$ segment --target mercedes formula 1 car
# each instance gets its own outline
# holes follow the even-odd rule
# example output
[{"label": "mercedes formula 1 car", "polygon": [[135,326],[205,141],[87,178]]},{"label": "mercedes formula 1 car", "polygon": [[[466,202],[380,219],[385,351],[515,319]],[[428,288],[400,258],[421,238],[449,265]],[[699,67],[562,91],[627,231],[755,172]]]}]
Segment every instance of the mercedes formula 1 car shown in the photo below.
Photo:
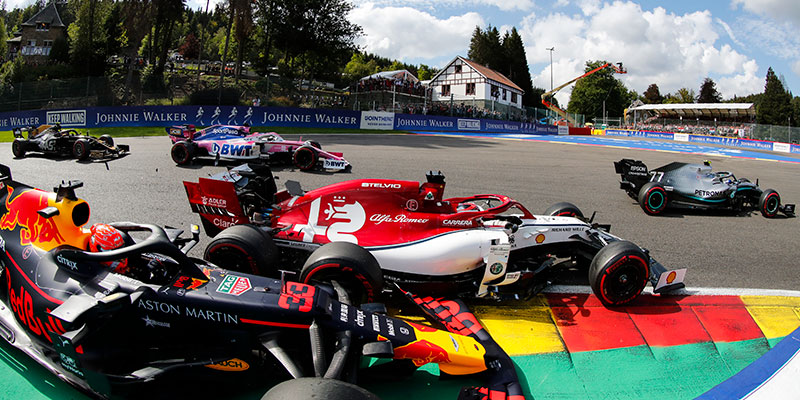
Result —
[{"label": "mercedes formula 1 car", "polygon": [[[57,376],[85,393],[98,397],[141,395],[139,383],[167,380],[169,387],[186,389],[186,385],[172,379],[188,372],[189,384],[211,389],[211,382],[225,383],[247,370],[268,381],[278,377],[312,376],[353,381],[360,355],[405,360],[404,369],[437,362],[442,372],[453,375],[483,374],[489,379],[486,387],[465,389],[461,395],[477,399],[490,391],[498,391],[512,399],[523,400],[513,363],[462,303],[423,298],[406,293],[432,319],[442,324],[445,331],[387,316],[381,304],[348,305],[347,293],[335,280],[329,285],[313,286],[230,271],[185,254],[198,241],[199,229],[193,229],[193,238],[181,238],[177,230],[130,223],[113,224],[122,238],[119,247],[95,252],[86,250],[95,238],[83,226],[89,220],[90,206],[74,193],[80,182],[63,183],[54,193],[32,188],[12,180],[9,167],[0,166],[0,278],[0,336]],[[359,247],[363,257],[346,267],[362,270],[378,269],[376,260]],[[119,274],[105,264],[125,260],[129,273]],[[322,258],[340,259],[337,248],[321,246]],[[328,380],[321,386],[335,391],[335,385]],[[324,393],[316,393],[317,398],[330,398]]]},{"label": "mercedes formula 1 car", "polygon": [[342,153],[323,151],[321,145],[315,141],[287,141],[275,133],[251,133],[248,126],[215,125],[198,131],[190,124],[166,128],[173,143],[171,154],[173,161],[180,166],[190,163],[197,156],[208,156],[236,160],[263,160],[272,163],[292,165],[303,171],[320,170],[349,171],[352,165],[343,158]]},{"label": "mercedes formula 1 car", "polygon": [[780,195],[773,189],[762,190],[758,184],[758,180],[754,183],[745,178],[736,178],[730,171],[713,171],[708,161],[701,164],[693,164],[673,162],[650,171],[641,160],[623,159],[614,163],[616,172],[621,175],[620,187],[632,198],[637,201],[643,210],[650,215],[660,215],[668,208],[701,209],[722,209],[736,211],[759,210],[764,217],[772,218],[781,213],[787,216],[794,216],[795,204],[781,204]]},{"label": "mercedes formula 1 car", "polygon": [[[102,158],[117,157],[127,154],[130,150],[129,145],[115,145],[112,137],[108,135],[97,137],[82,134],[73,129],[62,130],[60,124],[54,125],[43,125],[36,127],[17,128],[13,130],[14,140],[12,144],[12,153],[17,158],[23,158],[28,152],[35,152],[64,157],[72,157],[82,161],[91,158]],[[24,137],[23,132],[27,132],[28,138]]]},{"label": "mercedes formula 1 car", "polygon": [[[636,299],[649,281],[657,294],[683,287],[684,269],[669,271],[651,257],[647,250],[609,233],[610,227],[587,221],[577,207],[567,202],[555,204],[542,215],[534,215],[518,202],[504,195],[490,194],[444,199],[444,175],[429,173],[425,183],[382,179],[366,179],[341,182],[304,193],[297,182],[287,181],[287,189],[278,192],[271,172],[267,166],[244,165],[196,182],[184,182],[192,210],[200,214],[206,232],[214,238],[206,249],[205,257],[210,260],[226,260],[237,269],[268,275],[275,273],[275,265],[292,265],[288,259],[307,261],[294,265],[299,281],[306,283],[336,278],[347,282],[369,300],[381,293],[383,278],[420,293],[452,293],[474,297],[517,298],[537,293],[548,284],[558,266],[588,266],[588,278],[594,293],[607,305],[624,304]],[[302,256],[329,242],[350,242],[367,250],[379,261],[382,275],[348,269],[328,260]]]}]

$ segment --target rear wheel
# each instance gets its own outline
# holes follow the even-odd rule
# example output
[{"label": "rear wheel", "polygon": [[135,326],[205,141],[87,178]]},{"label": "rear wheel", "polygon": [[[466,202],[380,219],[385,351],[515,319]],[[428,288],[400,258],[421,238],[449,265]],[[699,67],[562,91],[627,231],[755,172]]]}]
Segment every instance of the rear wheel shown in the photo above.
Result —
[{"label": "rear wheel", "polygon": [[84,160],[88,159],[90,155],[90,151],[89,142],[84,139],[79,139],[74,142],[72,151],[75,158],[79,160]]},{"label": "rear wheel", "polygon": [[780,196],[775,190],[771,189],[766,189],[761,195],[759,199],[759,208],[763,216],[768,218],[772,218],[776,217],[780,208]]},{"label": "rear wheel", "polygon": [[301,270],[300,281],[305,284],[328,283],[335,280],[345,289],[352,304],[360,304],[366,302],[373,302],[381,292],[383,287],[383,276],[379,264],[372,254],[360,246],[346,242],[333,242],[324,245],[312,253]]},{"label": "rear wheel", "polygon": [[105,134],[107,135],[102,135],[97,139],[104,144],[109,147],[113,147],[114,146],[114,142],[113,138],[109,135]]},{"label": "rear wheel", "polygon": [[350,383],[345,382],[334,379],[317,378],[301,378],[285,381],[271,388],[261,399],[264,400],[289,400],[312,399],[341,400],[379,400],[377,396],[367,390]]},{"label": "rear wheel", "polygon": [[594,257],[589,269],[589,282],[594,293],[604,305],[622,305],[630,302],[639,296],[649,280],[649,257],[636,245],[627,241],[615,241],[602,248]]},{"label": "rear wheel", "polygon": [[190,163],[194,157],[194,146],[191,142],[181,141],[176,143],[172,147],[171,152],[171,156],[174,162],[179,165],[186,165]]},{"label": "rear wheel", "polygon": [[293,155],[293,164],[298,168],[303,171],[308,171],[313,169],[316,165],[318,157],[317,151],[313,148],[309,146],[304,146],[296,149]]},{"label": "rear wheel", "polygon": [[269,235],[253,225],[234,225],[224,230],[213,239],[205,249],[204,259],[227,270],[248,273],[265,276],[274,276],[274,263],[278,253],[278,249]]},{"label": "rear wheel", "polygon": [[15,139],[12,144],[12,152],[15,158],[24,158],[26,153],[25,146],[25,142],[24,144],[23,140],[18,139]]},{"label": "rear wheel", "polygon": [[560,202],[550,206],[545,212],[545,215],[554,216],[565,216],[577,218],[581,219],[585,217],[584,216],[579,208],[573,204],[568,202]]},{"label": "rear wheel", "polygon": [[665,187],[657,182],[648,182],[647,184],[643,185],[639,192],[638,199],[641,208],[649,215],[659,215],[665,210],[668,200],[668,196]]}]

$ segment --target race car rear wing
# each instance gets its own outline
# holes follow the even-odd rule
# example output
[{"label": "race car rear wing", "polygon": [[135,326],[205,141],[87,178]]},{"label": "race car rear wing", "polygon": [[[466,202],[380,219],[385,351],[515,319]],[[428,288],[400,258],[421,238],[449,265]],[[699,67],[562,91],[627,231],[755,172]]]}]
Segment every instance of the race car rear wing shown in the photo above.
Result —
[{"label": "race car rear wing", "polygon": [[646,183],[650,180],[650,174],[646,165],[641,160],[623,159],[614,163],[616,173],[621,175],[620,188],[628,191],[637,192]]}]

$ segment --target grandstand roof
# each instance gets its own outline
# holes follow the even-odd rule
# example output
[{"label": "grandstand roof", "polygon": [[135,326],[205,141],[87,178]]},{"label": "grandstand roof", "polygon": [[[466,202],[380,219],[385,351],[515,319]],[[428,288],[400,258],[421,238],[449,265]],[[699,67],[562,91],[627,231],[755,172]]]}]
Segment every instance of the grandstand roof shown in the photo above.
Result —
[{"label": "grandstand roof", "polygon": [[396,70],[392,71],[384,71],[378,72],[368,76],[362,78],[359,80],[378,79],[398,79],[409,80],[415,82],[419,82],[418,78],[411,73],[407,70]]},{"label": "grandstand roof", "polygon": [[735,118],[755,117],[755,107],[753,103],[682,103],[680,104],[648,104],[630,108],[628,112],[634,111],[639,112],[644,111],[648,111],[656,113],[663,117],[691,117],[689,118],[702,117]]}]

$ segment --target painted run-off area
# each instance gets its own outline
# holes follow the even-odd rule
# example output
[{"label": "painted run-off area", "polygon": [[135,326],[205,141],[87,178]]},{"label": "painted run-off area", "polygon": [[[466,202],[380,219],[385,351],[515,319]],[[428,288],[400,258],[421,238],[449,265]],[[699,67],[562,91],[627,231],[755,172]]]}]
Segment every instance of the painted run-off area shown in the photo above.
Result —
[{"label": "painted run-off area", "polygon": [[[689,399],[698,396],[736,373],[762,355],[800,325],[800,298],[765,296],[681,296],[670,297],[643,296],[632,306],[609,309],[601,305],[594,296],[586,294],[546,294],[521,303],[476,305],[472,308],[498,342],[513,358],[529,399]],[[0,347],[0,381],[6,398],[44,399],[48,398],[69,399],[85,398],[7,345]],[[440,377],[436,365],[426,365],[411,376],[401,374],[359,383],[385,399],[406,400],[410,397],[425,399],[455,399],[462,386],[481,384],[480,380],[454,377]],[[258,398],[270,387],[265,382],[237,391],[226,392],[234,398]]]}]

